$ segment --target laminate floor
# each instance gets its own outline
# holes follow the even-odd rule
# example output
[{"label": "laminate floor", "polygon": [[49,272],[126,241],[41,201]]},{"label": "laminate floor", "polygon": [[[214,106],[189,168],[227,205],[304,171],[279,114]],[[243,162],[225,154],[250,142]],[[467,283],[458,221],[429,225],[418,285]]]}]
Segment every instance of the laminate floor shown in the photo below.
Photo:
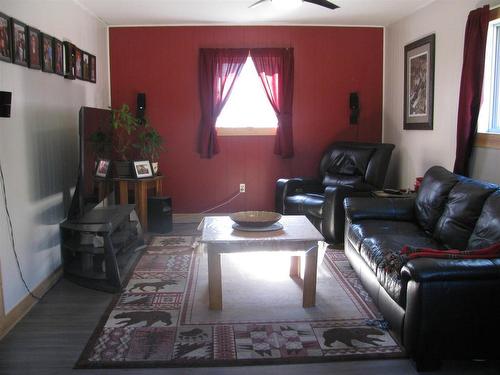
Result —
[{"label": "laminate floor", "polygon": [[[111,301],[112,295],[80,287],[62,278],[30,312],[0,343],[0,374],[17,375],[50,375],[69,374],[73,375],[142,374],[223,375],[285,375],[306,374],[311,373],[318,375],[328,374],[363,375],[367,374],[402,375],[418,374],[410,361],[402,359],[394,360],[370,360],[347,362],[336,362],[315,364],[231,367],[154,369],[76,370],[72,368],[106,308]],[[500,362],[449,361],[443,363],[443,367],[437,374],[483,375],[500,374]],[[174,227],[174,234],[190,234],[196,226],[179,224]]]}]

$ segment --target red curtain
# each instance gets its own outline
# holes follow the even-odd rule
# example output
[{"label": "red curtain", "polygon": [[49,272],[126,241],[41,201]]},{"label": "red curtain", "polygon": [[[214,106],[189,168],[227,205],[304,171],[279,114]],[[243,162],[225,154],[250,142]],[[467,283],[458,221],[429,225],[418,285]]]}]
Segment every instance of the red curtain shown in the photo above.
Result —
[{"label": "red curtain", "polygon": [[453,172],[463,175],[468,176],[469,172],[469,160],[471,155],[475,137],[480,106],[483,80],[485,57],[486,43],[489,19],[489,4],[483,7],[470,12],[466,26],[463,61],[460,92],[457,127],[457,137],[456,158]]},{"label": "red curtain", "polygon": [[198,147],[198,151],[202,158],[210,158],[219,152],[215,124],[218,117],[226,103],[235,81],[241,70],[248,56],[248,49],[200,49],[199,69],[201,112],[201,120]]},{"label": "red curtain", "polygon": [[292,120],[293,88],[294,63],[293,54],[293,49],[274,49],[265,48],[261,49],[251,49],[250,54],[266,91],[268,97],[275,111],[278,118],[278,127],[275,140],[274,152],[284,158],[291,158],[294,154],[293,143]]}]

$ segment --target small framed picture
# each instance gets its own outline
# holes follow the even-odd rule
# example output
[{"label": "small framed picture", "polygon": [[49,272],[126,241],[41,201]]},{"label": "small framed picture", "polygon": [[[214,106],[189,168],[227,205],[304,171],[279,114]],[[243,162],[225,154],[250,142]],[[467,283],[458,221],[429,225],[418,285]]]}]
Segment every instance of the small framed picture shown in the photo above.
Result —
[{"label": "small framed picture", "polygon": [[54,73],[54,44],[53,40],[54,38],[46,34],[42,33],[41,36],[42,63],[42,71],[50,73]]},{"label": "small framed picture", "polygon": [[63,65],[64,73],[64,77],[68,79],[75,79],[75,46],[71,43],[67,41],[63,41],[64,51],[64,61]]},{"label": "small framed picture", "polygon": [[92,55],[90,55],[90,82],[95,83],[96,83],[96,56]]},{"label": "small framed picture", "polygon": [[12,61],[12,56],[11,35],[11,19],[6,15],[0,12],[0,60],[10,62]]},{"label": "small framed picture", "polygon": [[134,171],[136,178],[140,178],[153,177],[153,173],[151,165],[149,161],[147,160],[144,160],[140,161],[133,161]]},{"label": "small framed picture", "polygon": [[55,38],[53,38],[53,42],[54,62],[54,72],[59,75],[64,75],[64,50],[63,43],[59,40]]},{"label": "small framed picture", "polygon": [[41,39],[41,34],[39,30],[32,27],[28,25],[28,49],[29,47],[28,59],[29,67],[33,69],[41,69],[41,55],[40,51]]},{"label": "small framed picture", "polygon": [[435,34],[433,34],[407,45],[404,49],[404,56],[405,60],[404,67],[404,124],[403,128],[406,130],[433,130],[434,77],[435,41]]},{"label": "small framed picture", "polygon": [[12,57],[12,62],[16,64],[24,66],[28,66],[28,53],[27,28],[25,24],[11,17],[11,35],[12,49],[11,53]]},{"label": "small framed picture", "polygon": [[75,57],[74,61],[75,61],[74,65],[75,67],[74,72],[75,70],[75,78],[82,80],[83,78],[82,60],[82,56],[83,54],[81,50],[79,48],[75,47],[75,54],[74,52]]},{"label": "small framed picture", "polygon": [[110,169],[110,164],[111,164],[110,160],[102,159],[98,159],[95,174],[96,177],[105,178],[107,177]]},{"label": "small framed picture", "polygon": [[88,81],[90,81],[90,56],[87,52],[83,51],[82,52],[82,76],[83,80]]}]

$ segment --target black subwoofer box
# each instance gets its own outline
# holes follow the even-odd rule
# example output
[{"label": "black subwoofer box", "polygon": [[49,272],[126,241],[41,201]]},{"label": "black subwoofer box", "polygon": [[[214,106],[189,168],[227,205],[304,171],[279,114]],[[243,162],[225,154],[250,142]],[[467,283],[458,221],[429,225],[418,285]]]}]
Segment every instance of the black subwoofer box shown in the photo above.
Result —
[{"label": "black subwoofer box", "polygon": [[170,197],[148,197],[148,229],[150,232],[161,233],[169,233],[172,229],[172,201]]}]

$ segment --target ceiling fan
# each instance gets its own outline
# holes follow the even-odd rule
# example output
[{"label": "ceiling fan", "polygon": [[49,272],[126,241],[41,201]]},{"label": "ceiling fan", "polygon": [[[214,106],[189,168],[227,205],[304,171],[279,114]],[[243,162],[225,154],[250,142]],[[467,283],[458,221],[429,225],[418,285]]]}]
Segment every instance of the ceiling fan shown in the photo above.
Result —
[{"label": "ceiling fan", "polygon": [[266,2],[270,2],[275,3],[283,7],[288,7],[299,6],[302,2],[306,2],[314,4],[334,10],[335,9],[339,8],[340,7],[336,5],[327,0],[260,0],[256,2],[249,6],[249,8],[252,8]]}]

